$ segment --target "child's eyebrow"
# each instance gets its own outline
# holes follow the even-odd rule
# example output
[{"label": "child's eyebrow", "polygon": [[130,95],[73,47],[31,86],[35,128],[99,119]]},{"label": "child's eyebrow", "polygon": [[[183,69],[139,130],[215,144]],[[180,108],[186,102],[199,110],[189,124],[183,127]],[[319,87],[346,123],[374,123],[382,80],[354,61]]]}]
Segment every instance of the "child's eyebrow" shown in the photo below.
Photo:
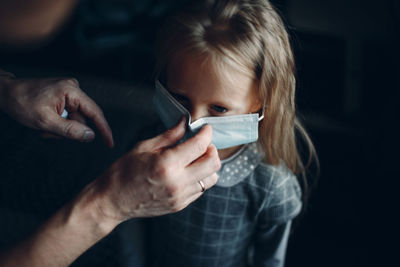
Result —
[{"label": "child's eyebrow", "polygon": [[212,105],[219,106],[226,108],[229,110],[233,110],[240,109],[241,105],[239,104],[232,103],[232,101],[216,101],[212,102]]},{"label": "child's eyebrow", "polygon": [[169,92],[172,94],[178,94],[182,95],[183,94],[179,92],[184,91],[182,90],[176,89],[174,86],[173,88],[169,87],[166,83],[166,85],[164,85],[164,88]]},{"label": "child's eyebrow", "polygon": [[[211,103],[209,104],[216,106],[220,106],[228,109],[229,110],[236,110],[241,108],[241,104],[235,104],[234,102],[233,104],[231,100],[216,100],[214,101],[210,101]],[[178,98],[181,100],[188,100],[189,98],[184,94],[184,90],[181,90],[174,87],[174,89],[172,89],[166,85],[164,86],[173,97]]]},{"label": "child's eyebrow", "polygon": [[182,91],[180,90],[172,89],[169,87],[165,86],[165,87],[170,94],[174,96],[185,97],[186,99],[186,97]]},{"label": "child's eyebrow", "polygon": [[173,97],[181,99],[186,100],[189,98],[184,95],[179,93],[171,92],[170,90],[170,93]]}]

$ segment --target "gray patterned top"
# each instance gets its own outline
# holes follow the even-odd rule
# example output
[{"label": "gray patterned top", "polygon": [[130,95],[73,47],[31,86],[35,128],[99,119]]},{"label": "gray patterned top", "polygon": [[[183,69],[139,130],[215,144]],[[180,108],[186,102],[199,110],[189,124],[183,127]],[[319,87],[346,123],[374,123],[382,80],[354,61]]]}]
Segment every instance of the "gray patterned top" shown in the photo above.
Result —
[{"label": "gray patterned top", "polygon": [[197,200],[188,207],[180,212],[152,219],[152,232],[150,255],[151,266],[162,266],[209,267],[216,266],[220,267],[247,266],[283,266],[288,236],[292,219],[301,211],[301,191],[296,178],[291,171],[282,164],[278,166],[269,165],[263,162],[255,143],[245,146],[232,156],[222,162],[222,167],[219,173],[219,180],[216,186],[208,190]]},{"label": "gray patterned top", "polygon": [[257,143],[251,143],[250,145],[244,146],[238,151],[233,155],[228,158],[221,161],[222,165],[221,169],[218,172],[219,179],[217,183],[218,186],[227,187],[233,186],[240,182],[248,176],[262,160],[261,154],[257,148]]}]

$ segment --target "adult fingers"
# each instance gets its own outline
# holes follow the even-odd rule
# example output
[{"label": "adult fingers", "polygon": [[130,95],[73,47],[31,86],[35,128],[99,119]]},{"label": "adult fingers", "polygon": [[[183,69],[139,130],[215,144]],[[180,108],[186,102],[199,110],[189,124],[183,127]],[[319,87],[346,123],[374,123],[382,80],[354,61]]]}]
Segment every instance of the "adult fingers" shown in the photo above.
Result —
[{"label": "adult fingers", "polygon": [[171,149],[165,152],[172,154],[174,159],[178,161],[181,166],[186,166],[188,165],[203,155],[207,151],[208,147],[211,143],[212,139],[212,131],[211,126],[205,125],[194,137],[190,138],[184,142]]},{"label": "adult fingers", "polygon": [[160,149],[174,145],[184,136],[185,130],[185,119],[183,116],[181,120],[176,126],[155,137],[151,139],[142,142],[139,147],[140,152],[143,152],[156,151]]},{"label": "adult fingers", "polygon": [[83,116],[78,112],[73,112],[68,114],[68,119],[77,121],[83,124],[87,125],[87,122],[85,117]]},{"label": "adult fingers", "polygon": [[211,144],[207,149],[207,150],[203,155],[186,167],[185,171],[188,173],[186,181],[188,185],[195,183],[202,180],[207,177],[215,173],[220,169],[221,165],[217,150],[215,146]]},{"label": "adult fingers", "polygon": [[[112,132],[106,120],[102,111],[98,105],[90,98],[84,93],[80,91],[81,92],[77,95],[77,99],[67,99],[66,105],[67,111],[69,107],[74,111],[79,111],[83,115],[91,120],[99,131],[102,136],[103,140],[107,146],[112,147],[114,146],[114,140],[113,142]],[[78,104],[78,106],[75,105]]]},{"label": "adult fingers", "polygon": [[94,139],[95,135],[92,129],[85,125],[77,121],[73,120],[68,120],[63,118],[58,115],[54,114],[48,114],[48,118],[44,125],[42,125],[41,129],[46,129],[47,131],[52,133],[63,137],[80,141],[86,142],[90,141]]},{"label": "adult fingers", "polygon": [[[80,124],[87,125],[86,119],[78,112],[73,112],[68,114],[68,120],[73,120],[79,122]],[[66,135],[66,134],[61,136],[61,135],[56,134],[53,132],[44,131],[39,135],[43,138],[50,139],[61,139],[67,136]],[[67,128],[69,127],[67,126],[63,126]],[[90,131],[92,130],[90,129],[89,129]],[[77,138],[72,138],[75,139]],[[59,121],[58,123],[60,123]],[[84,139],[83,141],[85,141]],[[65,133],[65,130],[64,131]]]},{"label": "adult fingers", "polygon": [[212,187],[217,183],[218,179],[218,178],[217,174],[213,174],[208,177],[204,178],[202,181],[206,190],[202,191],[202,187],[199,180],[198,181],[190,186],[191,187],[186,187],[186,192],[184,192],[188,195],[183,199],[185,199],[181,204],[180,202],[180,207],[177,208],[177,210],[180,210],[184,208],[201,196],[204,192]]},{"label": "adult fingers", "polygon": [[202,192],[202,187],[199,180],[197,183],[192,186],[194,188],[194,192],[196,193],[199,192],[203,193],[205,191],[209,189],[215,185],[217,183],[218,179],[218,175],[215,173],[207,177],[200,181],[202,182],[203,182],[204,187],[204,191]]}]

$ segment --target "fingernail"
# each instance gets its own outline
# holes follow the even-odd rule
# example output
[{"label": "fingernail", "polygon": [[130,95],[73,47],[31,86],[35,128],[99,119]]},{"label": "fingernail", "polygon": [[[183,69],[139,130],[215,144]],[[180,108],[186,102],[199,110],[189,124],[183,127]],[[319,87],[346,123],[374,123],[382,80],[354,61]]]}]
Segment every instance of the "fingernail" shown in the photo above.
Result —
[{"label": "fingernail", "polygon": [[89,141],[93,139],[95,135],[94,136],[94,132],[89,130],[85,130],[83,137],[84,142],[85,141]]}]

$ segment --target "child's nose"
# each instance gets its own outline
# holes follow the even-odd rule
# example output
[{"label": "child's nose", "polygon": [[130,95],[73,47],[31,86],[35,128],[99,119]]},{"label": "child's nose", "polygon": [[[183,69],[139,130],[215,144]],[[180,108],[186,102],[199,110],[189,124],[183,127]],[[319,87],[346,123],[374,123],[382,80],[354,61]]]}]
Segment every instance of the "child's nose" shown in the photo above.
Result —
[{"label": "child's nose", "polygon": [[192,108],[191,112],[190,110],[190,114],[193,122],[194,121],[195,121],[200,118],[205,117],[208,115],[206,110],[204,110],[200,108]]}]

